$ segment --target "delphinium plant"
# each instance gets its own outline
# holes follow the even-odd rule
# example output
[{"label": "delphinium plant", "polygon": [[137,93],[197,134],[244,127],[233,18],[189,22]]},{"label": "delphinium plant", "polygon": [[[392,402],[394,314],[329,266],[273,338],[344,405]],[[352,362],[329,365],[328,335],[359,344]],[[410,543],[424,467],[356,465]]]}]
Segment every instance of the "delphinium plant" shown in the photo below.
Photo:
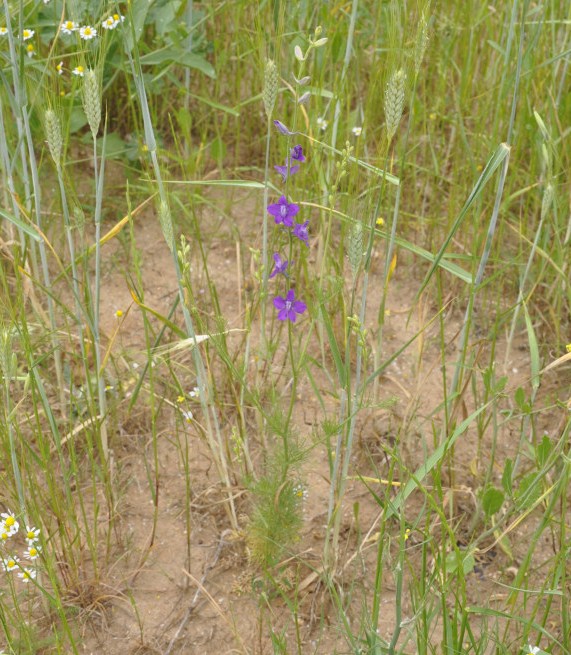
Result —
[{"label": "delphinium plant", "polygon": [[[299,479],[304,453],[292,423],[292,418],[303,356],[307,340],[296,330],[299,320],[308,315],[308,307],[298,286],[296,273],[304,260],[309,247],[309,219],[303,217],[300,204],[294,201],[292,189],[294,179],[303,174],[303,168],[307,163],[303,147],[297,140],[296,128],[299,106],[308,102],[310,95],[306,88],[310,80],[304,71],[307,59],[311,51],[324,45],[326,41],[318,26],[304,53],[298,45],[293,52],[299,65],[294,80],[294,105],[291,128],[279,119],[271,120],[277,93],[277,70],[274,61],[267,61],[266,68],[264,102],[268,120],[268,145],[272,129],[277,136],[285,155],[281,162],[274,164],[273,168],[282,187],[279,197],[273,202],[268,202],[269,174],[269,160],[266,164],[266,213],[263,226],[262,281],[262,348],[278,357],[278,351],[269,347],[272,340],[283,339],[282,334],[286,331],[286,361],[289,379],[286,394],[277,390],[274,385],[272,403],[277,402],[284,405],[273,410],[266,423],[270,439],[263,439],[269,446],[262,474],[252,487],[254,508],[248,530],[248,541],[252,558],[267,571],[278,562],[281,555],[288,550],[299,536],[303,493],[303,486]],[[273,234],[268,231],[268,218],[273,220]],[[271,299],[272,315],[264,304]],[[277,331],[267,328],[277,324]],[[266,374],[272,376],[273,366]],[[266,151],[269,158],[269,145]]]}]

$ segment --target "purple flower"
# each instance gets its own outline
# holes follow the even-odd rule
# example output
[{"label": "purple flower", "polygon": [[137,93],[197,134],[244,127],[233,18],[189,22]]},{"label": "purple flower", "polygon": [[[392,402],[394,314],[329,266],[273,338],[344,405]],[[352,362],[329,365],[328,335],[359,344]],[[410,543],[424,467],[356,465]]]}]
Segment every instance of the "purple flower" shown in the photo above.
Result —
[{"label": "purple flower", "polygon": [[282,274],[287,277],[287,268],[289,264],[289,260],[282,260],[282,259],[279,253],[274,253],[273,257],[275,264],[274,268],[269,276],[269,280],[279,274]]},{"label": "purple flower", "polygon": [[[286,164],[283,166],[275,165],[274,167],[282,176],[284,183],[287,179],[288,175],[288,161],[286,158]],[[289,175],[293,175],[300,169],[299,165],[293,166],[289,165]]]},{"label": "purple flower", "polygon": [[291,227],[294,225],[293,218],[299,211],[299,206],[293,203],[288,203],[286,197],[282,195],[277,203],[272,204],[267,207],[267,212],[275,217],[275,223],[278,224],[283,223],[284,226]]},{"label": "purple flower", "polygon": [[300,224],[295,224],[292,234],[298,238],[302,241],[309,247],[308,238],[308,225],[309,221],[305,221],[304,223]]},{"label": "purple flower", "polygon": [[280,133],[286,136],[290,136],[294,134],[293,132],[289,131],[289,130],[282,122],[278,120],[274,120],[273,122],[276,127]]},{"label": "purple flower", "polygon": [[290,289],[287,293],[286,297],[277,296],[273,301],[275,308],[278,309],[278,319],[284,321],[289,319],[290,321],[295,322],[296,320],[296,314],[301,314],[306,311],[307,307],[305,303],[295,300],[295,294],[293,289]]},{"label": "purple flower", "polygon": [[291,153],[291,161],[295,160],[301,162],[299,163],[305,162],[306,158],[303,154],[303,150],[301,145],[297,145],[292,148]]}]

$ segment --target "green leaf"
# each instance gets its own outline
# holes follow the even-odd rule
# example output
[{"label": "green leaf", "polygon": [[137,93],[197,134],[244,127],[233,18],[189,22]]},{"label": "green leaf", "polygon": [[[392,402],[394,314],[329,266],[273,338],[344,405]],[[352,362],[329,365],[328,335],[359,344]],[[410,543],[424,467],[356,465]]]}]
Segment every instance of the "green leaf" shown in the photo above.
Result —
[{"label": "green leaf", "polygon": [[486,165],[454,223],[436,256],[416,296],[418,298],[423,292],[444,255],[446,250],[459,228],[471,207],[482,193],[484,188],[494,173],[509,153],[511,148],[506,144],[502,143],[496,150]]},{"label": "green leaf", "polygon": [[[118,159],[125,155],[127,149],[127,145],[119,135],[118,133],[114,132],[105,135],[105,143],[103,144],[103,137],[97,138],[97,152],[100,157],[103,153],[103,145],[105,146],[105,157],[109,159]],[[89,143],[92,139],[90,132],[86,135]]]},{"label": "green leaf", "polygon": [[13,224],[29,236],[34,240],[38,242],[42,240],[41,236],[37,232],[34,227],[24,222],[20,219],[5,211],[0,209],[0,216]]},{"label": "green leaf", "polygon": [[514,399],[519,408],[523,413],[528,414],[531,412],[531,408],[530,404],[526,401],[525,392],[522,387],[518,387],[515,392]]},{"label": "green leaf", "polygon": [[533,390],[537,390],[539,386],[539,376],[540,368],[539,351],[534,329],[526,304],[524,303],[524,308],[527,332],[530,351],[531,381]]},{"label": "green leaf", "polygon": [[347,373],[338,345],[330,318],[330,314],[325,306],[323,299],[318,291],[320,309],[322,318],[328,337],[330,350],[336,366],[340,387],[345,389],[347,384]]},{"label": "green leaf", "polygon": [[535,473],[530,473],[522,478],[515,496],[516,503],[519,510],[524,510],[530,508],[537,501],[541,494],[540,479]]},{"label": "green leaf", "polygon": [[475,558],[471,552],[458,552],[454,550],[447,554],[444,565],[445,569],[448,574],[453,574],[462,569],[464,575],[467,575],[474,570],[475,562]]},{"label": "green leaf", "polygon": [[[129,20],[124,23],[125,45],[126,50],[131,51],[136,43],[139,41],[143,32],[148,12],[151,5],[148,0],[134,0],[130,3]],[[134,40],[133,37],[133,31],[134,33]]]},{"label": "green leaf", "polygon": [[210,144],[210,152],[213,158],[218,161],[223,159],[226,155],[226,146],[224,142],[220,137],[216,137]]},{"label": "green leaf", "polygon": [[431,471],[441,462],[448,451],[471,424],[493,401],[490,401],[479,408],[469,416],[458,426],[450,437],[441,443],[429,457],[424,464],[419,467],[408,481],[400,490],[391,504],[387,513],[387,518],[389,518],[397,513],[406,500],[415,489],[422,487],[422,481],[430,471]]},{"label": "green leaf", "polygon": [[553,450],[553,443],[547,435],[544,435],[541,442],[535,449],[536,463],[537,461],[538,468],[542,468],[546,463],[549,457]]},{"label": "green leaf", "polygon": [[144,66],[172,63],[186,67],[197,69],[213,79],[217,76],[212,65],[205,59],[197,54],[173,47],[166,47],[147,54],[140,58],[141,65]]},{"label": "green leaf", "polygon": [[512,482],[513,474],[513,460],[510,458],[506,458],[504,465],[504,470],[502,476],[502,486],[507,495],[511,496],[513,492],[513,486]]},{"label": "green leaf", "polygon": [[482,497],[482,507],[485,513],[488,517],[498,512],[502,505],[505,497],[502,491],[492,486],[487,488]]}]

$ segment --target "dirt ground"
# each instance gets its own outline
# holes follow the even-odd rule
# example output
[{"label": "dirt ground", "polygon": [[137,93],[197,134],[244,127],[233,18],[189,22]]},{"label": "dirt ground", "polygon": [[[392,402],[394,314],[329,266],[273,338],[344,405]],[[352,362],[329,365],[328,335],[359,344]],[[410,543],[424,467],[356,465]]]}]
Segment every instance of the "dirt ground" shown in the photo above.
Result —
[{"label": "dirt ground", "polygon": [[[110,442],[118,487],[118,527],[123,545],[107,571],[105,588],[99,591],[104,600],[85,623],[84,652],[92,654],[158,653],[253,654],[272,653],[268,627],[285,631],[292,649],[296,630],[283,597],[267,595],[256,571],[249,564],[243,534],[231,530],[224,507],[224,496],[207,448],[192,425],[180,421],[181,408],[165,384],[165,400],[158,431],[158,525],[153,533],[153,505],[148,473],[154,466],[148,402],[143,393],[133,409],[127,413],[129,391],[117,399],[119,420]],[[389,468],[383,445],[402,433],[402,460],[412,471],[424,461],[433,429],[442,419],[436,409],[442,401],[441,353],[436,322],[392,364],[380,381],[381,397],[389,406],[365,411],[359,420],[352,475],[376,476]],[[299,583],[298,626],[304,653],[351,652],[338,627],[339,618],[315,572],[320,570],[328,502],[328,466],[323,443],[314,447],[305,466],[308,496],[304,504],[304,525],[297,553],[286,570]],[[240,285],[251,285],[249,244],[258,243],[261,201],[246,194],[238,202],[224,203],[232,215],[217,215],[209,202],[198,210],[211,274],[229,328],[243,328],[244,310]],[[131,298],[126,272],[126,250],[116,238],[103,247],[102,330],[114,342],[115,370],[124,391],[133,387],[145,355],[145,335],[141,311]],[[340,578],[354,599],[346,613],[357,627],[365,602],[370,602],[376,554],[375,534],[381,512],[360,480],[350,480],[341,530],[344,556],[349,563]],[[153,209],[148,207],[134,219],[134,240],[140,256],[145,305],[164,315],[169,312],[178,292],[173,264]],[[388,298],[385,337],[387,355],[397,350],[431,318],[436,308],[414,300],[420,275],[410,275],[411,267],[397,265]],[[451,504],[458,516],[473,514],[478,483],[478,457],[490,444],[478,444],[470,429],[458,442],[455,453],[454,492]],[[495,597],[499,603],[506,592],[497,582],[509,582],[517,569],[517,538],[513,562],[497,545],[481,558],[470,578],[469,592],[473,603],[483,604]],[[300,383],[294,421],[302,436],[310,440],[318,432],[324,417],[308,381]],[[510,354],[509,392],[528,383],[530,362],[523,333]],[[395,625],[395,594],[389,571],[381,606],[380,634],[389,640]],[[464,310],[460,303],[451,303],[446,319],[448,360],[453,363]],[[192,357],[184,352],[173,356],[190,391],[194,385]],[[193,277],[199,296],[207,286],[196,249],[192,249]],[[497,461],[512,455],[516,443],[506,429],[498,448]],[[424,534],[415,530],[407,542],[407,553],[414,564]],[[244,489],[233,489],[241,519],[249,511]],[[191,535],[185,529],[187,481],[191,496]],[[412,521],[422,504],[413,494],[406,507]],[[165,363],[158,358],[155,374],[169,378]],[[185,474],[181,456],[189,450],[189,481]],[[407,595],[402,606],[406,617],[413,614]],[[323,376],[316,378],[327,394],[329,383]],[[354,504],[359,503],[359,526],[355,521]],[[337,405],[332,398],[328,410],[334,415]],[[525,522],[518,530],[523,539],[527,528]],[[389,530],[398,536],[398,522]],[[380,269],[381,252],[374,256]],[[232,426],[223,425],[225,436]],[[465,527],[459,521],[459,537]],[[114,225],[108,218],[105,229]]]}]

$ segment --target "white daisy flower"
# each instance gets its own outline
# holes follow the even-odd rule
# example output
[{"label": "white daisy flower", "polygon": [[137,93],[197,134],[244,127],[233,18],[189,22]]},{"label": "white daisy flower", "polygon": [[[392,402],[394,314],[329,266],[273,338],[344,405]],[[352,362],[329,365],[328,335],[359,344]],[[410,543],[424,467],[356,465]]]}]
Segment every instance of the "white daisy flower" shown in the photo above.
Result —
[{"label": "white daisy flower", "polygon": [[1,564],[4,571],[9,572],[16,570],[20,567],[18,567],[19,558],[16,556],[9,556],[1,560]]},{"label": "white daisy flower", "polygon": [[113,14],[113,19],[114,19],[116,24],[118,24],[124,22],[125,18],[123,15],[117,14]]},{"label": "white daisy flower", "polygon": [[193,416],[192,412],[188,410],[189,411],[182,410],[181,412],[184,419],[186,423],[191,423]]},{"label": "white daisy flower", "polygon": [[41,550],[42,549],[38,546],[34,545],[30,545],[26,550],[25,555],[26,558],[31,560],[35,560],[39,558]]},{"label": "white daisy flower", "polygon": [[80,66],[76,66],[72,71],[72,74],[76,76],[83,77],[85,71],[83,66],[79,65]]},{"label": "white daisy flower", "polygon": [[362,131],[362,127],[360,126],[356,126],[352,128],[352,131],[353,135],[357,137],[361,135]]},{"label": "white daisy flower", "polygon": [[25,538],[27,542],[31,547],[35,542],[39,540],[40,528],[26,526],[26,531]]},{"label": "white daisy flower", "polygon": [[322,117],[318,117],[316,122],[318,127],[323,131],[325,131],[328,125],[328,121]]},{"label": "white daisy flower", "polygon": [[25,41],[30,39],[34,36],[35,32],[34,30],[26,29],[24,29],[22,33],[22,40]]},{"label": "white daisy flower", "polygon": [[18,577],[20,577],[24,583],[28,583],[31,579],[35,579],[37,574],[36,570],[32,569],[25,569],[19,572],[18,573]]},{"label": "white daisy flower", "polygon": [[295,498],[303,501],[307,500],[309,494],[308,491],[302,483],[294,485],[293,489],[293,493],[295,497]]},{"label": "white daisy flower", "polygon": [[83,26],[79,29],[81,39],[86,40],[90,40],[96,37],[97,33],[96,29],[88,25],[84,26]]},{"label": "white daisy flower", "polygon": [[0,516],[3,520],[2,524],[3,528],[2,532],[7,532],[8,536],[13,536],[18,532],[19,528],[19,524],[12,512],[5,513],[1,513]]},{"label": "white daisy flower", "polygon": [[117,25],[118,24],[113,17],[113,15],[102,21],[102,27],[107,30],[114,30]]},{"label": "white daisy flower", "polygon": [[200,395],[200,388],[196,386],[195,386],[192,391],[191,391],[188,393],[189,397],[193,398],[201,396]]},{"label": "white daisy flower", "polygon": [[537,655],[542,652],[540,648],[536,646],[532,646],[530,643],[528,646],[528,654],[531,655]]},{"label": "white daisy flower", "polygon": [[35,49],[33,45],[31,43],[26,46],[26,50],[27,56],[31,58],[32,57],[35,55]]},{"label": "white daisy flower", "polygon": [[78,25],[74,21],[68,20],[67,20],[62,23],[61,29],[62,33],[66,34],[70,34],[78,29]]},{"label": "white daisy flower", "polygon": [[62,75],[63,73],[63,61],[60,61],[59,64],[56,65],[56,68],[58,75]]},{"label": "white daisy flower", "polygon": [[8,29],[4,26],[0,26],[0,36],[4,36],[8,34]]}]

